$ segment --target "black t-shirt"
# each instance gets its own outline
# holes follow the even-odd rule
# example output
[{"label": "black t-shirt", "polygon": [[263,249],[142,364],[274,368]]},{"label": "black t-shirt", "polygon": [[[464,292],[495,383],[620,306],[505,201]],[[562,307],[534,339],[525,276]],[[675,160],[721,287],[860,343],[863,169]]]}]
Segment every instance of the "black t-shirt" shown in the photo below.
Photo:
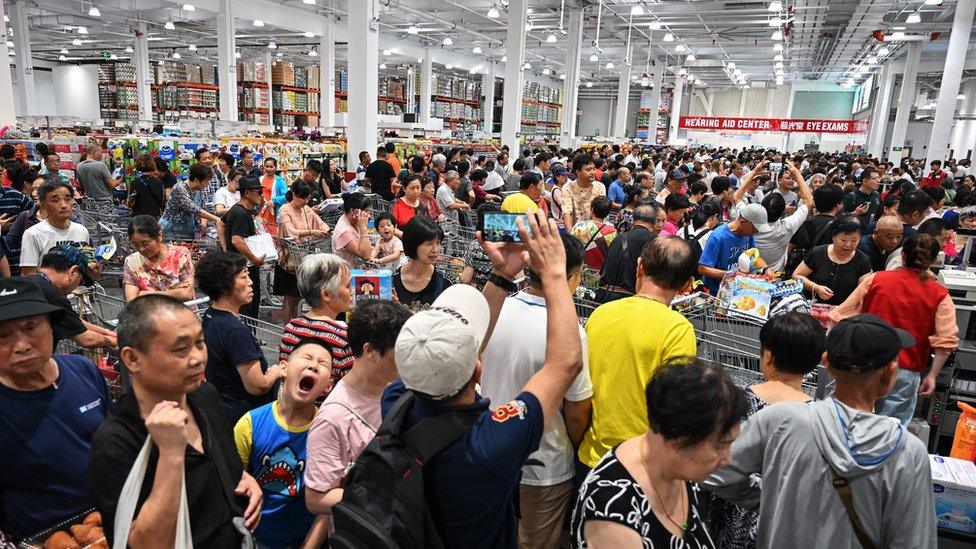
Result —
[{"label": "black t-shirt", "polygon": [[[798,248],[808,250],[816,246],[829,244],[831,237],[829,230],[822,231],[823,227],[832,222],[835,218],[827,215],[819,214],[809,218],[803,222],[791,239],[791,244]],[[821,237],[818,241],[816,238],[819,233]]]},{"label": "black t-shirt", "polygon": [[64,339],[70,339],[87,331],[87,329],[72,306],[66,295],[51,282],[45,274],[37,273],[31,276],[35,281],[48,303],[63,308],[66,312],[63,318],[52,327],[55,344]]},{"label": "black t-shirt", "polygon": [[270,392],[264,395],[255,396],[247,392],[237,367],[254,360],[259,360],[261,372],[266,372],[268,367],[266,358],[250,329],[231,313],[210,307],[205,313],[202,321],[205,341],[207,345],[208,359],[206,367],[206,378],[218,391],[232,422],[236,421],[247,412],[270,401]]},{"label": "black t-shirt", "polygon": [[174,187],[177,182],[175,175],[169,171],[166,171],[162,178],[162,182],[165,189],[170,189]]},{"label": "black t-shirt", "polygon": [[164,183],[159,179],[150,175],[140,175],[133,183],[130,189],[129,194],[132,205],[132,215],[148,215],[158,219],[162,214],[165,207],[165,198]]},{"label": "black t-shirt", "polygon": [[253,217],[251,212],[246,208],[238,203],[233,205],[225,214],[223,219],[225,227],[225,234],[226,244],[229,251],[237,251],[232,242],[232,236],[238,236],[245,238],[255,235],[256,231]]},{"label": "black t-shirt", "polygon": [[857,287],[860,277],[872,271],[869,259],[865,254],[859,251],[855,251],[855,256],[845,264],[837,264],[828,257],[828,245],[814,247],[802,260],[812,271],[808,278],[814,283],[828,287],[834,292],[833,297],[824,303],[834,305],[839,305],[844,302]]},{"label": "black t-shirt", "polygon": [[431,305],[444,289],[453,284],[435,269],[433,274],[425,288],[418,292],[412,292],[405,287],[402,282],[401,272],[398,268],[393,275],[393,285],[400,303],[409,308],[415,312]]},{"label": "black t-shirt", "polygon": [[397,175],[391,165],[384,159],[380,159],[374,161],[367,166],[365,176],[371,183],[372,192],[378,195],[385,200],[393,200],[391,182]]},{"label": "black t-shirt", "polygon": [[[187,444],[184,471],[193,545],[197,547],[240,548],[241,538],[232,523],[234,516],[241,516],[247,502],[231,495],[243,472],[243,466],[235,447],[233,429],[214,386],[205,383],[187,396],[188,405],[200,429],[204,451],[202,455]],[[89,476],[97,507],[102,516],[108,543],[113,544],[113,528],[118,502],[124,483],[148,435],[134,392],[130,391],[122,397],[93,437],[89,462]],[[158,448],[153,445],[133,519],[137,518],[142,507],[152,491],[159,454]]]},{"label": "black t-shirt", "polygon": [[885,270],[886,263],[891,253],[884,253],[876,244],[871,233],[861,237],[859,244],[858,249],[868,257],[872,270],[877,271],[881,271]]},{"label": "black t-shirt", "polygon": [[601,285],[610,285],[625,288],[632,292],[635,291],[637,261],[646,245],[657,236],[657,234],[640,225],[636,225],[630,230],[616,237],[607,252],[603,267],[600,281]]}]

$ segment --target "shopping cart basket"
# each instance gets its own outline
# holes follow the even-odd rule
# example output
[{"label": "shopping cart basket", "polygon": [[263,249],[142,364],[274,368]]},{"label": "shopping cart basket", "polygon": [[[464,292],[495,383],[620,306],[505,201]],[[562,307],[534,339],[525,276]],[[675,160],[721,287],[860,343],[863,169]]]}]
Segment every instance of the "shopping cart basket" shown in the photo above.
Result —
[{"label": "shopping cart basket", "polygon": [[280,326],[246,316],[242,315],[239,318],[251,331],[263,353],[269,365],[277,364],[280,360],[280,347],[283,328]]},{"label": "shopping cart basket", "polygon": [[206,253],[219,250],[220,246],[219,242],[215,239],[206,238],[200,239],[168,239],[164,233],[164,241],[168,244],[178,245],[188,249],[195,265]]},{"label": "shopping cart basket", "polygon": [[116,349],[88,349],[80,346],[70,339],[63,339],[59,343],[54,353],[64,355],[80,355],[86,357],[94,363],[105,379],[108,387],[110,396],[116,402],[131,386],[131,379]]},{"label": "shopping cart basket", "polygon": [[436,262],[435,265],[436,270],[442,273],[442,275],[453,283],[457,283],[460,276],[465,266],[463,258],[447,255],[441,255]]},{"label": "shopping cart basket", "polygon": [[586,299],[580,298],[574,298],[574,303],[576,311],[580,324],[584,325],[595,309],[601,305],[601,303]]}]

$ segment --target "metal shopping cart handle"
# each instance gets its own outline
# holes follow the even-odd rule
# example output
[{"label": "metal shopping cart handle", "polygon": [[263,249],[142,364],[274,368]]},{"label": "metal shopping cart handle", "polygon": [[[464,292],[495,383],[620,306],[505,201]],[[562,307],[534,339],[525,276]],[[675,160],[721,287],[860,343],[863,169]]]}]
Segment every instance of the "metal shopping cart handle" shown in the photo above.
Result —
[{"label": "metal shopping cart handle", "polygon": [[208,303],[210,301],[210,297],[204,296],[202,297],[196,298],[192,300],[186,301],[184,303],[187,307],[191,307]]}]

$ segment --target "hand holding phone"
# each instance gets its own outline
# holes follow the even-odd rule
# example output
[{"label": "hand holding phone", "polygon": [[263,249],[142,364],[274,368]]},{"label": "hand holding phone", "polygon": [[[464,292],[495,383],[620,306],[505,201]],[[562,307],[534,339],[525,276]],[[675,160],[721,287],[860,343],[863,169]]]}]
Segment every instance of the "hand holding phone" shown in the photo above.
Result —
[{"label": "hand holding phone", "polygon": [[478,230],[482,233],[484,240],[490,242],[522,242],[521,238],[519,234],[516,219],[521,218],[524,224],[528,226],[525,214],[519,214],[504,212],[490,212],[482,211],[479,216]]}]

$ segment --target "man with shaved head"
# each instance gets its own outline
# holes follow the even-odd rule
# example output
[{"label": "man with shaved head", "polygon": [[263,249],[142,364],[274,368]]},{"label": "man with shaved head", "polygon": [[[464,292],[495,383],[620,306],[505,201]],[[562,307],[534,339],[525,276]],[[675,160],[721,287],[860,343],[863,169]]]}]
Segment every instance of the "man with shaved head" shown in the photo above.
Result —
[{"label": "man with shaved head", "polygon": [[901,244],[903,233],[903,227],[901,222],[896,216],[883,216],[877,221],[874,233],[862,236],[858,248],[862,252],[867,255],[870,260],[872,271],[883,271],[891,253]]},{"label": "man with shaved head", "polygon": [[631,171],[625,167],[620,167],[617,173],[617,179],[611,183],[608,189],[607,195],[612,202],[614,209],[621,209],[626,201],[626,195],[628,190],[632,184],[632,178]]},{"label": "man with shaved head", "polygon": [[86,150],[86,159],[79,163],[76,169],[76,176],[82,187],[87,198],[91,199],[97,206],[98,211],[115,218],[112,191],[122,182],[114,178],[103,159],[103,149],[99,143],[90,143]]}]

